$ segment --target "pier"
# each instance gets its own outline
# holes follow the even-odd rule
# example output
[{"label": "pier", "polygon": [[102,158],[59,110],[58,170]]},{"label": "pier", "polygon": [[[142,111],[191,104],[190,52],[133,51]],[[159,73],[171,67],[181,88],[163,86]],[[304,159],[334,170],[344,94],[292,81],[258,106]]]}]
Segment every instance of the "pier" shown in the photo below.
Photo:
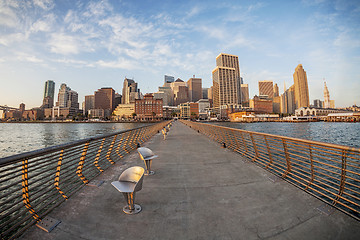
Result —
[{"label": "pier", "polygon": [[153,160],[152,168],[156,173],[150,176],[145,176],[142,190],[137,193],[135,202],[142,206],[142,211],[135,215],[127,215],[121,210],[125,203],[123,196],[110,183],[117,180],[122,171],[132,166],[144,166],[137,152],[133,151],[95,178],[103,184],[96,186],[86,185],[47,215],[61,222],[49,234],[34,225],[22,234],[21,239],[221,239],[357,239],[360,233],[360,221],[338,210],[260,167],[246,157],[231,150],[225,145],[214,141],[204,135],[180,122],[174,122],[165,140],[160,132],[140,145],[149,148],[159,157]]}]

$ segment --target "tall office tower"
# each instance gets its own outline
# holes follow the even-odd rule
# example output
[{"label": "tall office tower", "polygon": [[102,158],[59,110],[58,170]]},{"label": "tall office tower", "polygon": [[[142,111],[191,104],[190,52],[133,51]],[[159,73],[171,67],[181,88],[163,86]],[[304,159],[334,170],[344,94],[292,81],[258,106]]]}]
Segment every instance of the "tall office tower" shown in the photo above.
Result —
[{"label": "tall office tower", "polygon": [[93,95],[88,95],[86,96],[85,97],[85,102],[84,106],[85,105],[83,109],[85,115],[88,115],[89,110],[91,109],[95,109],[95,96]]},{"label": "tall office tower", "polygon": [[172,76],[164,75],[164,84],[169,83],[171,83],[175,81],[174,77]]},{"label": "tall office tower", "polygon": [[70,108],[79,109],[78,97],[78,93],[75,91],[71,90],[71,88],[67,87],[67,85],[63,83],[64,84],[61,84],[58,95],[58,102],[56,103],[56,107],[57,106],[65,108]]},{"label": "tall office tower", "polygon": [[328,89],[326,85],[326,82],[324,82],[324,108],[330,108],[330,97]]},{"label": "tall office tower", "polygon": [[185,82],[182,80],[178,78],[175,82],[171,83],[171,87],[174,98],[174,103],[176,106],[182,103],[188,102],[189,100],[188,91],[188,87],[187,87]]},{"label": "tall office tower", "polygon": [[202,88],[202,99],[208,99],[208,92],[209,88]]},{"label": "tall office tower", "polygon": [[279,88],[277,84],[275,84],[273,88],[274,97],[278,97],[279,95]]},{"label": "tall office tower", "polygon": [[192,79],[191,77],[187,82],[187,86],[189,91],[189,101],[192,102],[196,102],[201,99],[202,99],[202,79],[200,78],[195,78],[195,75]]},{"label": "tall office tower", "polygon": [[296,68],[294,73],[293,76],[294,80],[295,100],[295,105],[296,109],[298,109],[302,107],[308,107],[310,106],[309,99],[309,95],[308,84],[307,80],[306,71],[304,71],[303,67],[300,63]]},{"label": "tall office tower", "polygon": [[167,99],[163,99],[163,102],[164,106],[173,106],[174,104],[174,98],[172,90],[170,86],[170,84],[168,87],[162,86],[164,87],[158,87],[158,92],[160,93],[164,93],[164,97]]},{"label": "tall office tower", "polygon": [[273,81],[263,80],[265,81],[260,81],[258,82],[259,86],[259,96],[267,96],[268,99],[272,99],[274,95],[273,85]]},{"label": "tall office tower", "polygon": [[134,80],[125,78],[124,80],[122,92],[122,104],[126,104],[135,103],[135,99],[139,99],[140,97],[140,89],[138,89],[137,84]]},{"label": "tall office tower", "polygon": [[216,61],[217,67],[212,71],[213,81],[213,107],[219,109],[223,105],[234,105],[241,104],[241,96],[240,73],[238,56],[227,54],[222,54],[217,55]]},{"label": "tall office tower", "polygon": [[291,114],[295,113],[295,92],[294,85],[292,85],[289,89],[285,90],[284,94],[281,95],[280,100],[280,112],[283,113],[287,114]]},{"label": "tall office tower", "polygon": [[245,108],[246,105],[248,108],[249,104],[249,91],[248,84],[241,84],[241,100],[242,104]]},{"label": "tall office tower", "polygon": [[103,88],[99,89],[94,93],[95,103],[95,109],[100,109],[109,110],[109,112],[112,112],[115,108],[115,90],[110,87],[106,87],[108,88]]},{"label": "tall office tower", "polygon": [[54,100],[55,86],[55,82],[51,80],[49,80],[45,82],[44,95],[43,99],[44,98],[48,106],[46,107],[52,108],[54,104]]}]

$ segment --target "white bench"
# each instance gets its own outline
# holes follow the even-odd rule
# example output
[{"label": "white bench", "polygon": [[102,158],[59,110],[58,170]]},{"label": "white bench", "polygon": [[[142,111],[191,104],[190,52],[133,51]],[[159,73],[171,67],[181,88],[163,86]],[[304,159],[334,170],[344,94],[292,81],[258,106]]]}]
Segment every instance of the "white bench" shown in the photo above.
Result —
[{"label": "white bench", "polygon": [[128,214],[135,214],[140,212],[141,210],[141,206],[137,204],[135,204],[135,194],[136,192],[141,190],[142,189],[142,185],[144,173],[144,169],[143,168],[138,166],[134,166],[127,169],[121,174],[118,181],[115,181],[111,183],[119,192],[123,193],[124,196],[127,203],[127,205],[123,207],[123,211]]},{"label": "white bench", "polygon": [[159,157],[153,153],[149,148],[143,147],[141,147],[137,149],[137,150],[139,154],[141,159],[144,161],[146,169],[145,175],[152,175],[156,172],[152,171],[151,172],[151,167],[152,159]]}]

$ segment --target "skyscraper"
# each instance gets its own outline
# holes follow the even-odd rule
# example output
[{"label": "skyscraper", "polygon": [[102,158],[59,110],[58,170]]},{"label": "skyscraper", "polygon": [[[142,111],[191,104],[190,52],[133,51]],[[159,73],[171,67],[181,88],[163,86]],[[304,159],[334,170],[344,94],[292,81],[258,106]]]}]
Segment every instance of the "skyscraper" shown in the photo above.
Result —
[{"label": "skyscraper", "polygon": [[242,104],[244,107],[248,107],[249,105],[249,91],[248,84],[241,84],[241,100]]},{"label": "skyscraper", "polygon": [[274,95],[273,81],[265,80],[258,82],[259,86],[259,96],[263,96],[265,95],[269,98],[267,99],[272,99]]},{"label": "skyscraper", "polygon": [[108,88],[103,88],[99,89],[94,93],[94,97],[95,109],[102,109],[107,110],[111,113],[115,108],[115,90],[110,87],[106,87]]},{"label": "skyscraper", "polygon": [[187,82],[187,84],[189,92],[189,98],[190,102],[196,102],[201,99],[202,99],[202,80],[201,78],[197,78],[193,77],[194,78],[190,78]]},{"label": "skyscraper", "polygon": [[308,84],[307,79],[306,72],[301,64],[299,64],[296,68],[294,74],[293,73],[294,82],[295,102],[295,109],[298,109],[302,107],[310,107],[309,96]]},{"label": "skyscraper", "polygon": [[42,102],[46,102],[47,107],[52,108],[54,104],[54,98],[55,86],[55,82],[51,80],[49,80],[45,82],[44,95],[43,99],[45,100]]},{"label": "skyscraper", "polygon": [[140,97],[140,88],[139,90],[137,84],[134,80],[125,78],[124,80],[122,94],[122,104],[124,104],[135,103],[135,99],[139,99]]},{"label": "skyscraper", "polygon": [[278,97],[279,95],[279,88],[277,84],[275,84],[273,88],[274,96],[274,97]]},{"label": "skyscraper", "polygon": [[85,105],[83,110],[85,115],[88,115],[89,110],[91,109],[95,109],[95,96],[93,95],[88,95],[86,96],[85,97]]},{"label": "skyscraper", "polygon": [[324,82],[324,108],[330,108],[330,98],[329,91],[326,85],[326,82]]},{"label": "skyscraper", "polygon": [[69,87],[67,87],[67,85],[63,83],[64,84],[61,84],[58,95],[58,101],[56,104],[56,106],[64,108],[73,108],[77,110],[79,109],[78,97],[78,93],[75,91],[71,90],[71,88]]},{"label": "skyscraper", "polygon": [[213,100],[214,108],[219,108],[223,105],[234,105],[241,104],[241,95],[240,76],[240,72],[238,56],[227,54],[221,54],[217,55],[216,61],[217,67],[212,71],[213,81]]},{"label": "skyscraper", "polygon": [[[282,113],[289,114],[293,114],[295,111],[295,94],[294,85],[292,85],[289,89],[285,90],[283,94],[281,95],[280,100],[280,112]],[[285,85],[284,88],[285,89],[286,89]]]}]

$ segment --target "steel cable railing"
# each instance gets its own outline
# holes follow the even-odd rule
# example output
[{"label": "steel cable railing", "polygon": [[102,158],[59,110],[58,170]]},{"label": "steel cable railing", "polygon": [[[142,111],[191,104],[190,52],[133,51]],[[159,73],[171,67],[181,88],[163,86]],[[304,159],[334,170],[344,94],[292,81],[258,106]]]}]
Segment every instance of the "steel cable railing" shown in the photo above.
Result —
[{"label": "steel cable railing", "polygon": [[156,124],[96,137],[86,139],[16,155],[4,158],[0,158],[0,206],[1,212],[0,219],[1,239],[11,239],[17,237],[33,224],[39,222],[47,213],[66,200],[74,193],[109,167],[129,153],[162,129],[170,122],[168,121]]},{"label": "steel cable railing", "polygon": [[224,146],[234,151],[239,153],[251,161],[266,169],[281,178],[291,183],[327,203],[345,212],[360,221],[360,149],[339,145],[306,140],[262,133],[253,132],[208,124],[180,120],[181,122],[189,126],[193,129],[211,138]]}]

